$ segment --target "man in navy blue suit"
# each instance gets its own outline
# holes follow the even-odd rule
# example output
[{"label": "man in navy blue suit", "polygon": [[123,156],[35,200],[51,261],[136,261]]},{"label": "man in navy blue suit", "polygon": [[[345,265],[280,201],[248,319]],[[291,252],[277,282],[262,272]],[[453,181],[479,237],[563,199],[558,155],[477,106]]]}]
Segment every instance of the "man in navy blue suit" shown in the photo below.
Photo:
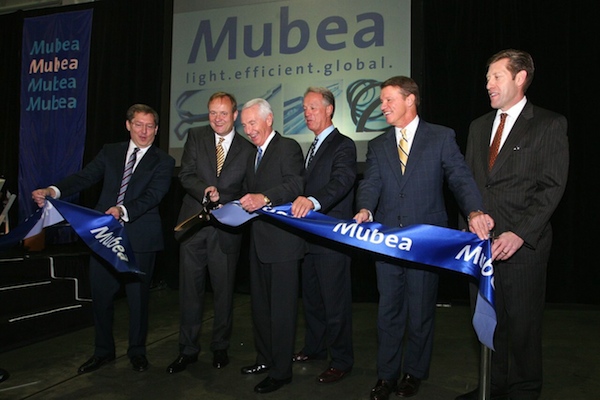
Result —
[{"label": "man in navy blue suit", "polygon": [[[470,170],[455,140],[453,129],[428,123],[419,118],[417,111],[420,99],[418,85],[409,77],[395,76],[382,83],[380,96],[382,112],[391,128],[368,143],[367,166],[363,179],[359,184],[356,201],[359,212],[354,216],[358,223],[374,220],[390,227],[406,227],[414,224],[449,225],[443,194],[445,180],[453,193],[462,212],[469,219],[469,229],[483,240],[493,227],[493,220],[483,212],[483,201]],[[423,265],[381,259],[376,262],[377,280],[379,293],[378,326],[379,347],[377,360],[378,380],[370,395],[371,400],[387,400],[392,392],[401,397],[409,397],[417,394],[422,379],[428,378],[433,342],[433,331],[438,281],[438,275]]]},{"label": "man in navy blue suit", "polygon": [[[316,378],[318,383],[332,383],[340,380],[350,372],[354,361],[352,335],[351,257],[345,252],[339,251],[334,243],[315,239],[307,239],[308,247],[302,266],[302,295],[306,324],[305,344],[302,350],[293,356],[294,362],[305,362],[317,359],[326,359],[329,351],[331,358],[330,366]],[[315,139],[307,154],[303,172],[305,183],[304,195],[297,198],[292,205],[292,213],[297,217],[304,217],[311,210],[317,211],[335,218],[347,220],[351,218],[353,210],[354,185],[356,177],[356,147],[352,139],[341,134],[332,123],[335,107],[335,97],[329,89],[317,87],[309,87],[304,96],[303,104],[305,121],[308,128],[315,134]]]},{"label": "man in navy blue suit", "polygon": [[[90,277],[92,296],[92,305],[95,327],[95,354],[77,370],[79,374],[93,371],[115,359],[115,344],[112,332],[114,310],[113,301],[121,285],[125,285],[130,314],[128,355],[134,370],[142,372],[148,368],[146,353],[146,339],[148,327],[148,305],[150,284],[153,272],[156,253],[163,249],[163,236],[158,205],[170,187],[175,160],[153,144],[158,131],[159,118],[156,111],[144,104],[135,104],[128,109],[126,116],[126,127],[130,134],[130,140],[126,142],[106,144],[97,156],[80,171],[67,177],[55,185],[33,191],[32,198],[42,208],[47,195],[54,198],[67,197],[102,181],[103,187],[95,209],[110,215],[122,222],[133,250],[139,269],[144,275],[117,274],[103,259],[92,254],[90,258]],[[127,186],[122,185],[125,175],[130,175]],[[131,169],[127,168],[131,159]]]}]

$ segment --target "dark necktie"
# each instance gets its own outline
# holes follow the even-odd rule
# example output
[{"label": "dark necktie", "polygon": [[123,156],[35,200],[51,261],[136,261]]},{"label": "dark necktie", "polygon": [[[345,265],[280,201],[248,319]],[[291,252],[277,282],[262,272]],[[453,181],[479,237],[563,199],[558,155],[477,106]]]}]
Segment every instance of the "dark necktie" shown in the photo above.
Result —
[{"label": "dark necktie", "polygon": [[216,152],[217,168],[216,172],[218,178],[219,177],[225,160],[225,153],[222,144],[225,139],[221,136],[218,143],[216,147]]},{"label": "dark necktie", "polygon": [[136,147],[131,154],[125,167],[118,195],[116,205],[120,205],[123,204],[125,193],[132,175],[134,164],[135,166],[137,152],[140,150]]},{"label": "dark necktie", "polygon": [[264,151],[260,148],[262,147],[257,147],[257,153],[255,167],[255,173],[256,171],[257,170],[262,158],[263,152]]},{"label": "dark necktie", "polygon": [[497,158],[499,152],[502,135],[507,115],[505,112],[500,115],[501,118],[500,123],[495,134],[494,138],[489,150],[488,171],[492,171],[491,170]]},{"label": "dark necktie", "polygon": [[318,136],[317,136],[312,143],[308,153],[308,156],[306,164],[306,167],[307,169],[313,159],[316,152],[316,146],[318,142]]}]

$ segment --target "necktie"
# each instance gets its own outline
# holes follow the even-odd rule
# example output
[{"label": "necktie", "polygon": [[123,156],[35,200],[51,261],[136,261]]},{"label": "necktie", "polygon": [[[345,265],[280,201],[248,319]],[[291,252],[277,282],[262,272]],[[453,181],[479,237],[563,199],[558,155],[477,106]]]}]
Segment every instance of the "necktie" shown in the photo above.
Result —
[{"label": "necktie", "polygon": [[401,131],[402,137],[399,142],[398,149],[399,158],[400,158],[402,174],[404,174],[407,162],[408,156],[408,143],[406,135],[406,130],[404,127]]},{"label": "necktie", "polygon": [[489,150],[488,171],[492,171],[491,170],[496,160],[499,150],[503,131],[507,115],[505,112],[500,115],[501,118],[500,123],[495,134],[494,138]]},{"label": "necktie", "polygon": [[217,166],[216,173],[217,177],[219,177],[225,160],[225,153],[222,144],[225,139],[221,136],[218,143],[216,147],[216,156]]},{"label": "necktie", "polygon": [[127,163],[126,163],[119,191],[116,204],[119,205],[123,204],[124,197],[132,174],[134,165],[135,165],[137,152],[140,150],[136,147],[133,151],[129,158]]},{"label": "necktie", "polygon": [[257,170],[262,158],[263,152],[264,151],[260,148],[262,147],[257,147],[257,153],[255,167],[255,173],[256,171]]},{"label": "necktie", "polygon": [[306,165],[306,169],[309,166],[316,152],[316,146],[318,142],[318,136],[317,136],[312,143],[310,148],[309,151],[309,155],[307,159]]}]

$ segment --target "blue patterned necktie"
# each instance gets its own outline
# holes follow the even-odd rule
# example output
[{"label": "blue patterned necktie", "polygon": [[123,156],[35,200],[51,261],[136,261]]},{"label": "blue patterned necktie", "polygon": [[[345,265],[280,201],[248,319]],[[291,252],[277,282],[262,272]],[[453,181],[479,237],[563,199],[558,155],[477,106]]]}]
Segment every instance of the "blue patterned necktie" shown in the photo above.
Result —
[{"label": "blue patterned necktie", "polygon": [[125,167],[118,195],[116,205],[119,205],[123,204],[125,193],[132,175],[134,164],[135,166],[137,152],[140,150],[136,147],[131,154],[127,163]]}]

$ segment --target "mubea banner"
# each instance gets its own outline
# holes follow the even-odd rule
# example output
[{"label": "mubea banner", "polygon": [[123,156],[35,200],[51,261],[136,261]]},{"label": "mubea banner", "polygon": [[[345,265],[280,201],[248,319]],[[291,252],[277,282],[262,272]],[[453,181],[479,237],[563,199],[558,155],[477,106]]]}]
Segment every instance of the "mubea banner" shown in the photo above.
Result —
[{"label": "mubea banner", "polygon": [[306,126],[303,117],[303,95],[308,86],[322,86],[330,89],[336,100],[334,123],[340,131],[354,140],[357,146],[359,161],[364,161],[368,141],[389,127],[379,108],[379,84],[393,75],[411,75],[411,0],[381,0],[375,1],[349,0],[330,2],[319,0],[249,0],[243,3],[224,0],[220,1],[174,0],[173,37],[171,75],[171,98],[169,154],[180,160],[188,129],[208,124],[207,102],[212,93],[224,90],[235,95],[239,108],[250,99],[260,97],[270,102],[274,113],[274,128],[284,135],[296,139],[306,152],[315,136]]},{"label": "mubea banner", "polygon": [[24,19],[22,51],[21,80],[21,110],[19,140],[19,220],[22,221],[34,212],[37,207],[31,200],[30,192],[39,187],[45,186],[81,169],[86,132],[86,115],[89,59],[92,21],[92,10],[84,10]]}]

